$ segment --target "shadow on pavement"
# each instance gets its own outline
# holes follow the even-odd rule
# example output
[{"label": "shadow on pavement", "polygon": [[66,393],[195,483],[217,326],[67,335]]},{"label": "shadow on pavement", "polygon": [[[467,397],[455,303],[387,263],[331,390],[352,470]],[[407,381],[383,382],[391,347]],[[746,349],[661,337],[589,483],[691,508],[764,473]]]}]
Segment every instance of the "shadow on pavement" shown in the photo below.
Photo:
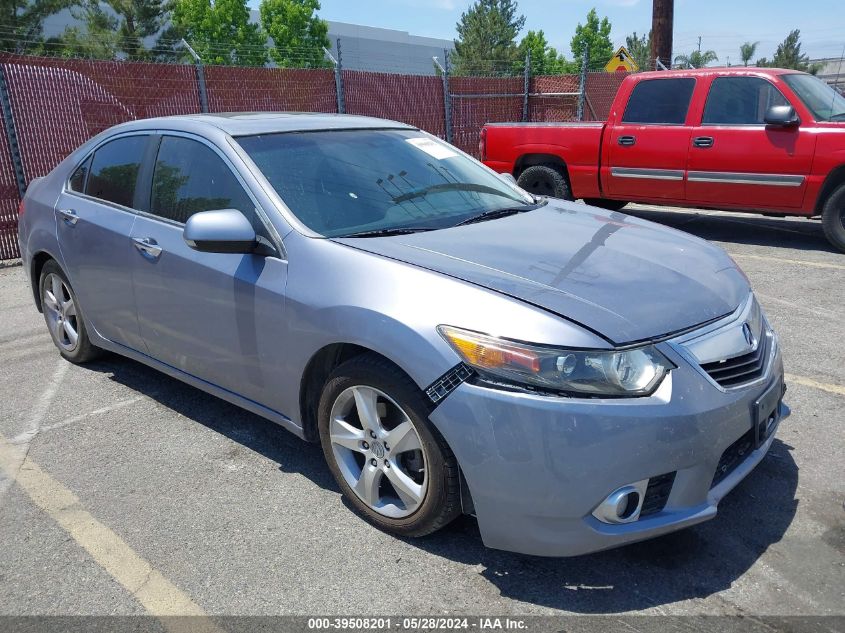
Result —
[{"label": "shadow on pavement", "polygon": [[[478,572],[508,598],[576,613],[611,613],[650,608],[692,598],[702,598],[730,587],[773,544],[780,540],[795,516],[798,469],[790,453],[791,447],[776,439],[770,452],[750,476],[722,501],[718,517],[710,522],[653,540],[613,550],[569,559],[550,559],[525,556],[484,548],[474,518],[462,517],[446,528],[423,539],[406,539],[408,544],[440,557],[478,568]],[[320,445],[306,443],[267,420],[227,403],[136,362],[113,355],[85,367],[111,375],[112,379],[274,461],[282,471],[302,474],[326,490],[339,490],[324,462]]]},{"label": "shadow on pavement", "polygon": [[839,252],[826,241],[820,221],[799,217],[775,218],[752,214],[724,214],[690,209],[684,210],[637,207],[626,208],[621,212],[688,232],[711,241],[796,249],[801,250],[837,253]]}]

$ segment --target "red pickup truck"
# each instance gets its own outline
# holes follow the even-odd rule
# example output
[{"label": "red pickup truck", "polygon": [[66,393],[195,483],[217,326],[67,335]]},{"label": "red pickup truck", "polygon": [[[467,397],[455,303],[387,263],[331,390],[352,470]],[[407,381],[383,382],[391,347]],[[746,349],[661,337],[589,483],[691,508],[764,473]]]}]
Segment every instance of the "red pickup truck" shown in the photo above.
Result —
[{"label": "red pickup truck", "polygon": [[700,207],[780,215],[821,216],[826,236],[835,247],[845,252],[845,98],[814,76],[790,70],[750,68],[724,68],[681,71],[645,72],[628,76],[621,84],[605,123],[489,123],[480,131],[481,160],[498,172],[512,174],[523,188],[533,193],[568,199],[583,199],[590,204],[618,211],[628,202]]}]

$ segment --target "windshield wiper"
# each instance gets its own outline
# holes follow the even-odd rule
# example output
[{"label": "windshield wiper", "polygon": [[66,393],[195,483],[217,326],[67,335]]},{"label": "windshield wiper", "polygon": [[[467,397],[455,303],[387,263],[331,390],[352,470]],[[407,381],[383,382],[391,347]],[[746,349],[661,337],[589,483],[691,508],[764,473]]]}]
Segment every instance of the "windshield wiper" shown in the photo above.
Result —
[{"label": "windshield wiper", "polygon": [[489,186],[472,183],[461,183],[452,182],[437,184],[402,194],[392,198],[393,203],[399,203],[425,196],[431,193],[451,191],[464,191],[490,194],[516,201],[515,199],[499,190]]},{"label": "windshield wiper", "polygon": [[529,211],[535,210],[539,205],[527,205],[524,207],[516,207],[500,209],[490,210],[471,216],[452,226],[462,226],[509,216]]},{"label": "windshield wiper", "polygon": [[841,118],[845,118],[845,112],[839,112],[841,113],[834,114],[830,116],[828,120],[831,121],[838,120]]},{"label": "windshield wiper", "polygon": [[436,227],[396,227],[392,228],[375,229],[337,236],[334,237],[342,238],[365,237],[378,237],[410,234],[427,231],[436,230]]}]

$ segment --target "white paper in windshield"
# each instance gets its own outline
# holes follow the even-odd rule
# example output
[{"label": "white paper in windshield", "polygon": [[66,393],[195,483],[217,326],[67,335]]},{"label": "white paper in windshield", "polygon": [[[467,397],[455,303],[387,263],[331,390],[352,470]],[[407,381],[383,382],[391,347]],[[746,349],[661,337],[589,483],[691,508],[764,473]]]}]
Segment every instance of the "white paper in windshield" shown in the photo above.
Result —
[{"label": "white paper in windshield", "polygon": [[445,145],[424,137],[404,139],[409,143],[428,154],[437,160],[441,160],[457,156],[457,153]]}]

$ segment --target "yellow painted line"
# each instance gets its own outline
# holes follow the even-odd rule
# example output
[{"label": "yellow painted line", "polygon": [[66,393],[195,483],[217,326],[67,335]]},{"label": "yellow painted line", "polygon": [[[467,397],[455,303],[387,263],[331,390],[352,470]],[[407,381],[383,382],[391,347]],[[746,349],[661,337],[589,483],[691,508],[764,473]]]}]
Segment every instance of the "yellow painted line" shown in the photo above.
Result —
[{"label": "yellow painted line", "polygon": [[816,262],[804,260],[789,259],[785,258],[759,255],[730,253],[731,257],[738,259],[751,259],[767,261],[771,261],[821,268],[837,270],[845,270],[845,265],[834,264],[830,263]]},{"label": "yellow painted line", "polygon": [[787,373],[785,376],[786,381],[821,390],[836,394],[845,396],[845,386],[818,382],[818,381],[805,377]]},{"label": "yellow painted line", "polygon": [[[29,458],[25,448],[13,446],[0,434],[0,468],[23,489],[35,505],[43,510],[77,542],[90,556],[134,597],[152,615],[162,617],[162,624],[171,631],[197,630],[216,631],[216,627],[206,619],[204,610],[187,595],[155,569],[115,533],[84,509],[73,492],[48,474]],[[162,616],[201,616],[188,619],[172,618]]]}]

